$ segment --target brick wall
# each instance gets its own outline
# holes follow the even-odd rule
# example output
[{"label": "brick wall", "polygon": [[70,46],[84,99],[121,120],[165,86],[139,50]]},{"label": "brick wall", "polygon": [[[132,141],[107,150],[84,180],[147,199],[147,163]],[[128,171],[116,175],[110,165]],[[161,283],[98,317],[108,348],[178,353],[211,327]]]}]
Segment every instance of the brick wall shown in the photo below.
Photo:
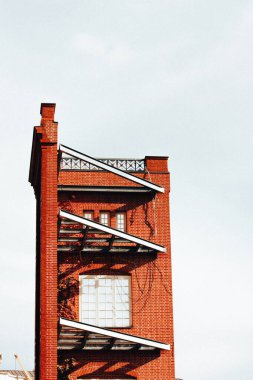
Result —
[{"label": "brick wall", "polygon": [[[169,198],[170,184],[166,157],[145,157],[148,173],[134,173],[138,176],[165,188],[165,193],[96,193],[61,191],[57,192],[57,185],[94,186],[123,186],[140,187],[140,185],[111,173],[100,171],[96,172],[60,171],[57,178],[57,125],[54,121],[55,104],[43,104],[41,110],[42,119],[40,126],[35,128],[30,169],[30,182],[34,186],[37,203],[36,297],[36,378],[43,380],[57,380],[57,365],[71,364],[67,373],[72,380],[79,378],[129,378],[141,380],[174,380],[174,354],[170,239]],[[100,352],[60,351],[57,359],[57,319],[60,316],[73,320],[79,321],[79,276],[84,274],[117,275],[131,275],[132,291],[132,327],[115,330],[145,338],[160,341],[171,345],[171,351]],[[125,210],[127,217],[127,232],[166,247],[167,253],[145,253],[113,254],[109,252],[105,254],[83,253],[59,253],[57,262],[57,220],[58,208],[83,216],[83,210],[94,210],[94,219],[99,222],[99,211],[110,211],[112,227],[116,227],[116,212]],[[57,318],[57,281],[59,285],[62,281],[69,284],[67,289],[58,292],[58,314]]]},{"label": "brick wall", "polygon": [[[74,360],[74,369],[71,370],[71,379],[75,380],[79,378],[82,379],[95,379],[99,378],[104,379],[123,379],[160,380],[175,379],[169,373],[169,368],[174,365],[171,361],[171,357],[167,352],[161,351],[161,353],[147,353],[139,352],[141,353],[131,352],[113,352],[109,353],[105,352],[100,352],[99,354],[86,352],[82,354],[76,353],[72,353],[72,357]],[[63,361],[67,356],[62,353],[60,356],[60,361]]]},{"label": "brick wall", "polygon": [[[60,253],[58,261],[60,280],[68,278],[73,283],[65,301],[64,307],[59,310],[60,316],[79,321],[79,291],[78,286],[79,276],[85,274],[114,275],[130,275],[132,284],[132,328],[114,329],[114,330],[171,344],[171,351],[165,351],[150,353],[139,352],[135,353],[85,353],[81,355],[63,354],[62,358],[71,355],[76,359],[76,363],[71,373],[71,378],[75,379],[82,375],[94,378],[99,375],[123,377],[127,375],[142,380],[170,380],[174,379],[173,326],[172,295],[170,245],[169,202],[169,175],[167,169],[167,158],[156,159],[149,158],[149,165],[152,169],[152,174],[147,179],[165,188],[165,192],[154,195],[150,193],[94,193],[60,192],[58,198],[59,208],[81,216],[84,210],[92,210],[94,214],[94,220],[99,222],[99,211],[109,211],[111,216],[111,227],[116,228],[115,214],[119,211],[125,211],[127,215],[127,232],[131,234],[167,247],[167,253],[151,254],[140,254],[136,253],[122,254],[100,254],[84,253],[80,254]],[[78,172],[66,171],[60,173],[59,184],[118,186],[133,185],[135,184],[113,174],[104,172]],[[143,178],[145,174],[137,174]]]},{"label": "brick wall", "polygon": [[40,127],[35,127],[30,170],[30,181],[34,187],[37,203],[37,217],[36,272],[36,322],[35,331],[36,335],[35,340],[36,344],[35,351],[36,378],[43,380],[57,380],[57,123],[54,122],[54,116],[55,106],[52,104],[43,104],[41,108],[41,114],[42,118]]}]

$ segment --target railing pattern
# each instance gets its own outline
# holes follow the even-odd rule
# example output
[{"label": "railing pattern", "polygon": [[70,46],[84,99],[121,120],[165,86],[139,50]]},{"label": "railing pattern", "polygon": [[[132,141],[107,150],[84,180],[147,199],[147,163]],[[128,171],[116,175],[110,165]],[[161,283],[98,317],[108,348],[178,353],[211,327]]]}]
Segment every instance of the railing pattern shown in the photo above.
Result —
[{"label": "railing pattern", "polygon": [[[145,160],[141,159],[97,159],[100,161],[110,166],[114,167],[123,171],[132,172],[145,172]],[[70,170],[91,171],[104,171],[104,170],[94,165],[80,159],[75,158],[63,157],[61,160],[60,170]]]}]

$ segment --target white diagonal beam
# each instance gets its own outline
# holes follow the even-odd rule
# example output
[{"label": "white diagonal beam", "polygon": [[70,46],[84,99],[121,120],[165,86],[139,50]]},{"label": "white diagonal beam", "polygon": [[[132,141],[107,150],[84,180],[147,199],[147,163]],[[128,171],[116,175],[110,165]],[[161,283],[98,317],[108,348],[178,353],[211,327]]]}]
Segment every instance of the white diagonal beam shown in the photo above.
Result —
[{"label": "white diagonal beam", "polygon": [[156,341],[151,340],[134,336],[127,334],[121,333],[114,331],[102,328],[87,324],[79,322],[71,321],[66,319],[60,318],[60,322],[59,320],[60,325],[78,329],[85,331],[89,331],[90,332],[108,336],[113,338],[120,339],[131,342],[147,346],[149,346],[157,348],[166,350],[170,350],[170,345]]},{"label": "white diagonal beam", "polygon": [[90,163],[105,170],[132,181],[141,185],[149,188],[158,192],[160,192],[164,193],[164,188],[145,180],[123,171],[100,161],[82,153],[60,144],[59,149],[60,151],[77,158]]},{"label": "white diagonal beam", "polygon": [[109,234],[125,239],[129,241],[155,250],[161,252],[166,252],[166,248],[162,246],[137,237],[117,230],[100,224],[89,219],[84,218],[70,213],[62,210],[61,209],[58,216],[63,217],[77,223],[83,224],[92,228],[94,228],[102,231],[108,234]]}]

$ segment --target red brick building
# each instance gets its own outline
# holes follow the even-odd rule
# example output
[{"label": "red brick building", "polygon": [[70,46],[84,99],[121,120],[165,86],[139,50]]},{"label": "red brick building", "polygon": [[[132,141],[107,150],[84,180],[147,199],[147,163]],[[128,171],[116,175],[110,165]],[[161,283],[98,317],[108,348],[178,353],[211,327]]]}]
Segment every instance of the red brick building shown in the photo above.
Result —
[{"label": "red brick building", "polygon": [[103,379],[174,380],[174,355],[170,234],[169,201],[170,184],[166,157],[146,157],[142,159],[96,159],[62,145],[58,147],[57,134],[57,124],[54,120],[55,104],[41,104],[41,125],[34,128],[29,180],[34,189],[37,203],[36,244],[36,322],[35,359],[36,379],[45,380],[68,379]]}]

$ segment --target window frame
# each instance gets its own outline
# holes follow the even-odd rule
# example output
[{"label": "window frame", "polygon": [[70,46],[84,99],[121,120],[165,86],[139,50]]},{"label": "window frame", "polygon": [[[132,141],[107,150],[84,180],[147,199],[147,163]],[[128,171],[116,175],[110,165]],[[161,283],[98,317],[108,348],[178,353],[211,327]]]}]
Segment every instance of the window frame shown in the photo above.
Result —
[{"label": "window frame", "polygon": [[[99,213],[99,223],[106,226],[110,227],[111,225],[111,215],[110,211],[105,210],[101,210]],[[108,219],[108,224],[106,224],[102,223],[101,218],[102,214],[107,215]]]},{"label": "window frame", "polygon": [[[83,217],[86,219],[94,221],[94,211],[92,210],[83,210]],[[90,213],[91,214],[91,218],[87,218],[85,215],[85,213]]]},{"label": "window frame", "polygon": [[[95,279],[95,295],[96,299],[95,304],[95,315],[96,322],[95,326],[103,328],[114,328],[123,329],[132,327],[132,279],[131,275],[88,275],[82,274],[84,275],[79,275],[79,322],[93,325],[87,319],[83,318],[83,312],[84,312],[82,304],[83,304],[82,299],[84,293],[82,291],[82,285],[83,287],[82,280],[85,279]],[[98,282],[101,279],[113,279],[113,287],[112,291],[113,295],[112,310],[116,311],[115,306],[117,302],[116,301],[115,295],[116,295],[116,285],[118,279],[128,279],[128,303],[127,301],[128,310],[124,310],[128,312],[128,324],[121,326],[117,326],[116,320],[121,318],[116,318],[116,313],[112,318],[112,325],[106,325],[98,323],[101,318],[98,313],[104,310],[99,309],[99,303],[100,305],[98,290],[99,289]],[[118,302],[119,303],[124,303],[123,302]],[[86,311],[91,311],[90,309]]]},{"label": "window frame", "polygon": [[[120,211],[115,213],[116,219],[116,229],[119,231],[127,233],[127,216],[126,211]],[[118,226],[118,216],[119,216],[122,215],[124,216],[124,229],[119,229]]]}]

